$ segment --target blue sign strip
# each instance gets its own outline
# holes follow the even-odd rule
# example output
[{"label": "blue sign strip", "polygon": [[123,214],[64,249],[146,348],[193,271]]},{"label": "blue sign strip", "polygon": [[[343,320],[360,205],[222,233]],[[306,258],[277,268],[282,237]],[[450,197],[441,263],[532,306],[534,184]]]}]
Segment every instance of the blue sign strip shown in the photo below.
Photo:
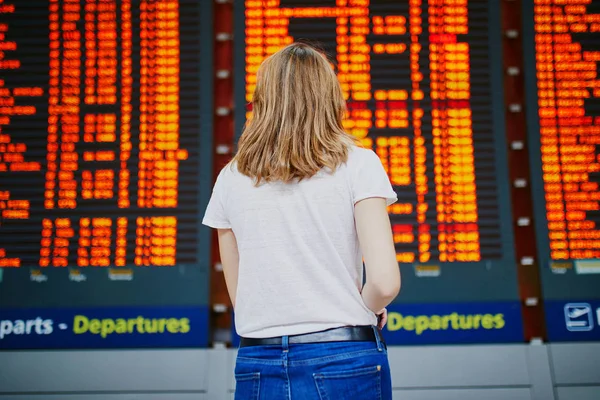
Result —
[{"label": "blue sign strip", "polygon": [[165,348],[188,347],[206,347],[208,343],[208,310],[206,306],[196,307],[137,307],[46,309],[0,309],[0,349],[78,349],[115,348]]},{"label": "blue sign strip", "polygon": [[551,342],[570,341],[596,341],[600,340],[600,300],[582,300],[578,301],[545,301],[544,306],[545,310],[548,340]]},{"label": "blue sign strip", "polygon": [[509,302],[497,303],[488,303],[410,304],[393,304],[388,307],[388,323],[382,332],[388,345],[458,344],[495,343],[506,343],[523,342],[524,338],[520,303],[516,302]]},{"label": "blue sign strip", "polygon": [[[467,303],[445,304],[393,304],[388,307],[388,323],[382,332],[388,345],[464,344],[489,343],[516,343],[523,342],[524,338],[520,302],[503,302],[501,303]],[[234,325],[232,335],[232,346],[239,347],[239,337],[236,333]]]}]

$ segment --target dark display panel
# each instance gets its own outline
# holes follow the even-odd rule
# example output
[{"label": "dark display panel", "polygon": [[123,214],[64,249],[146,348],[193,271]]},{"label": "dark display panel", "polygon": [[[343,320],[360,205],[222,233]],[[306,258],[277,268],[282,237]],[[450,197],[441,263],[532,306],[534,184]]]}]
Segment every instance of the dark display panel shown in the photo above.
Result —
[{"label": "dark display panel", "polygon": [[573,1],[567,3],[553,0],[539,1],[527,8],[526,19],[531,35],[527,37],[527,45],[535,49],[528,59],[528,84],[531,150],[533,166],[533,179],[540,265],[543,273],[544,292],[547,298],[600,298],[600,188],[600,154],[596,146],[600,143],[600,86],[598,82],[598,64],[600,60],[600,1]]},{"label": "dark display panel", "polygon": [[0,307],[196,305],[207,305],[207,269],[210,257],[208,232],[201,231],[198,219],[211,188],[211,155],[210,105],[203,99],[212,98],[212,85],[205,69],[212,67],[210,37],[202,34],[201,26],[213,26],[210,8],[195,0],[31,0],[0,3]]},{"label": "dark display panel", "polygon": [[529,135],[538,255],[548,330],[549,340],[600,340],[600,151],[600,86],[598,76],[600,57],[600,0],[576,0],[567,2],[555,0],[538,0],[524,3],[524,45],[526,66],[525,70]]},{"label": "dark display panel", "polygon": [[404,286],[398,302],[472,301],[517,299],[517,294],[504,135],[500,42],[499,3],[485,0],[460,1],[450,0],[393,2],[380,0],[297,1],[287,0],[256,1],[236,1],[235,49],[236,71],[236,123],[238,135],[251,112],[242,112],[252,96],[256,81],[256,71],[263,59],[285,45],[300,40],[315,44],[326,52],[335,66],[347,100],[349,115],[345,128],[378,154],[398,195],[399,201],[389,208],[399,262],[403,271]]}]

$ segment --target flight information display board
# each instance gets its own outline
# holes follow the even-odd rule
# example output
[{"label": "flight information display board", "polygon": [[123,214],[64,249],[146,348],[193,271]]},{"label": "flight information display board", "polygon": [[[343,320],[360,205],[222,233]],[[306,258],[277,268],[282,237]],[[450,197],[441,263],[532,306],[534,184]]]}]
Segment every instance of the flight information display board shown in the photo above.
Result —
[{"label": "flight information display board", "polygon": [[200,98],[211,98],[210,72],[206,81],[199,79],[211,65],[210,31],[205,39],[199,27],[213,24],[210,6],[193,0],[30,0],[26,2],[5,0],[0,5],[0,348],[21,347],[73,347],[201,346],[206,343],[207,271],[209,260],[209,233],[200,234],[199,213],[211,190],[211,129],[204,129],[210,116]]},{"label": "flight information display board", "polygon": [[[499,6],[496,2],[484,0],[412,0],[391,2],[386,0],[271,0],[265,1],[239,0],[235,2],[236,128],[239,135],[247,118],[252,118],[247,106],[252,99],[258,67],[265,58],[282,47],[295,41],[305,41],[321,48],[334,64],[347,101],[348,113],[345,129],[378,154],[398,195],[399,201],[389,208],[397,254],[403,275],[403,290],[395,303],[407,312],[393,314],[388,329],[396,331],[398,342],[483,341],[522,340],[517,290],[504,136],[503,92],[501,67]],[[445,308],[431,305],[453,303]]]},{"label": "flight information display board", "polygon": [[600,81],[598,77],[600,57],[600,0],[575,0],[567,2],[556,0],[537,0],[524,6],[527,95],[533,188],[539,257],[550,339],[600,340],[600,295],[600,153],[597,147],[600,142]]}]

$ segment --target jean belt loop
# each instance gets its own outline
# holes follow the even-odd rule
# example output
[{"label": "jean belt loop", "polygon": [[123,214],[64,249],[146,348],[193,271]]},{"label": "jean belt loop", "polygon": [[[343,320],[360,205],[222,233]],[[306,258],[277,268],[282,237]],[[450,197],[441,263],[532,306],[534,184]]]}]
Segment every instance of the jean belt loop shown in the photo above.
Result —
[{"label": "jean belt loop", "polygon": [[378,327],[376,326],[372,326],[376,340],[377,349],[380,351],[384,350],[383,349],[383,345],[381,341],[381,335]]},{"label": "jean belt loop", "polygon": [[290,350],[289,349],[289,336],[283,336],[282,339],[282,347],[284,351]]}]

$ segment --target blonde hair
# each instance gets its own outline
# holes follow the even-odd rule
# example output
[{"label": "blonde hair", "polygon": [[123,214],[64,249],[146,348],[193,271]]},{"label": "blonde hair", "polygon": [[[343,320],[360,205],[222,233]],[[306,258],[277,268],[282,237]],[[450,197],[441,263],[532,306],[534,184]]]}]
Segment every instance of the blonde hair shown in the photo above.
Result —
[{"label": "blonde hair", "polygon": [[310,46],[302,43],[294,43],[278,51],[264,61],[258,69],[256,87],[252,101],[253,116],[247,123],[238,144],[238,150],[233,160],[239,172],[256,180],[257,186],[263,180],[267,182],[278,181],[288,182],[312,177],[324,167],[333,172],[341,164],[347,161],[350,146],[355,144],[355,139],[344,131],[342,123],[346,110],[346,105],[339,82],[329,62],[325,56]]}]

